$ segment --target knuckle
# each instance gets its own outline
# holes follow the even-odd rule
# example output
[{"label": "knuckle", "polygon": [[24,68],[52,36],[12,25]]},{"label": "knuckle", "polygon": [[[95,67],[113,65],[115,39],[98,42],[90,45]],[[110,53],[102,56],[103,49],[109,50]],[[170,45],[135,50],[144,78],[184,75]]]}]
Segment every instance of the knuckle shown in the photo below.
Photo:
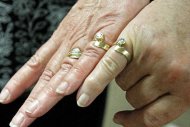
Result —
[{"label": "knuckle", "polygon": [[53,97],[57,96],[57,94],[54,89],[55,88],[50,87],[52,86],[48,86],[44,89],[44,93],[49,97]]},{"label": "knuckle", "polygon": [[117,62],[110,57],[108,56],[104,58],[103,58],[101,63],[110,76],[115,76],[119,69],[119,66]]},{"label": "knuckle", "polygon": [[62,71],[67,72],[72,68],[72,64],[67,63],[63,63],[61,66]]},{"label": "knuckle", "polygon": [[96,59],[101,57],[103,55],[101,50],[99,49],[101,48],[98,48],[94,47],[91,43],[90,45],[86,47],[85,52],[84,50],[83,55],[93,58],[97,58]]},{"label": "knuckle", "polygon": [[93,92],[96,93],[100,93],[104,90],[103,89],[101,85],[95,78],[91,77],[86,79],[86,83],[88,84],[88,89]]},{"label": "knuckle", "polygon": [[57,57],[52,57],[48,63],[47,62],[46,68],[50,69],[50,70],[54,71],[54,74],[59,67],[60,69],[61,61],[58,57],[56,58]]},{"label": "knuckle", "polygon": [[42,62],[40,57],[36,52],[36,54],[32,56],[28,62],[26,63],[26,67],[27,66],[33,70],[39,70],[42,66]]},{"label": "knuckle", "polygon": [[173,60],[170,64],[167,69],[167,78],[166,78],[168,82],[173,83],[177,81],[180,81],[182,78],[185,79],[186,75],[189,75],[188,69],[189,71],[188,67],[184,66],[186,64],[182,64],[180,61],[176,60]]},{"label": "knuckle", "polygon": [[85,68],[86,67],[79,66],[81,65],[75,64],[77,65],[74,65],[72,69],[73,69],[75,73],[81,75],[81,76],[85,75],[85,71],[86,73]]},{"label": "knuckle", "polygon": [[40,78],[40,80],[44,80],[43,81],[49,82],[54,75],[54,72],[53,71],[49,69],[45,69]]}]

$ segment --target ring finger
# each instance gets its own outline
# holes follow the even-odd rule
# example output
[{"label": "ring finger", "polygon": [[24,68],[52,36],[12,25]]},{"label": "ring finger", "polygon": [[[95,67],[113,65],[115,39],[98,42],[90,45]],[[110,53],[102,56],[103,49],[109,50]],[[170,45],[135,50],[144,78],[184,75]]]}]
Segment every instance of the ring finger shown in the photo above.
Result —
[{"label": "ring finger", "polygon": [[85,107],[87,106],[104,90],[108,83],[112,81],[124,68],[129,61],[132,53],[132,46],[130,42],[126,36],[121,36],[119,37],[123,39],[119,39],[113,47],[109,49],[109,50],[100,61],[95,68],[88,77],[87,77],[79,91],[77,97],[78,99],[77,104],[81,107]]}]

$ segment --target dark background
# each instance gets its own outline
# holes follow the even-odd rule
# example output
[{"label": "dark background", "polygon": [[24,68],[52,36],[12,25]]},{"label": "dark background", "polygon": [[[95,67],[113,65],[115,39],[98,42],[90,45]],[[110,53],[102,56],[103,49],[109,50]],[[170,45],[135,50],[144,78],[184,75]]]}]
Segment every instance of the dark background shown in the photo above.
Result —
[{"label": "dark background", "polygon": [[[70,9],[77,0],[0,0],[0,91],[9,79],[34,53],[51,35],[56,28],[60,22]],[[61,101],[50,111],[44,116],[35,121],[30,127],[101,127],[102,117],[103,117],[105,101],[106,93],[104,92],[90,107],[86,108],[81,108],[77,107],[76,102],[76,94],[66,97]],[[26,93],[18,99],[12,103],[7,105],[0,105],[0,127],[9,127],[8,125],[12,118],[26,99],[29,93]]]},{"label": "dark background", "polygon": [[[105,101],[106,94],[105,92],[100,96],[98,97],[94,103],[90,106],[86,108],[79,108],[76,104],[76,95],[74,94],[70,96],[66,97],[61,101],[52,109],[45,115],[42,117],[36,120],[30,127],[101,127],[103,118]],[[12,103],[7,105],[1,105],[0,103],[0,127],[9,127],[8,125],[12,118],[23,103],[26,98],[26,93],[25,95],[19,98],[19,99]]]}]

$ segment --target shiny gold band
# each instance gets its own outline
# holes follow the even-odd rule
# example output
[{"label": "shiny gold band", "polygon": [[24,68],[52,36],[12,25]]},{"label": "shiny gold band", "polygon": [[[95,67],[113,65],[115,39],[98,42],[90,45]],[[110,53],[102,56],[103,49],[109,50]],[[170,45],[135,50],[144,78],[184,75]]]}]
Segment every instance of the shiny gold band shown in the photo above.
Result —
[{"label": "shiny gold band", "polygon": [[116,45],[114,49],[115,51],[125,56],[128,62],[129,61],[130,61],[131,58],[129,57],[131,57],[128,51],[124,49],[126,48],[122,47],[121,47],[117,45]]},{"label": "shiny gold band", "polygon": [[96,34],[94,38],[94,46],[95,46],[102,49],[106,51],[109,50],[110,46],[109,45],[105,43],[105,36],[101,33],[100,32]]},{"label": "shiny gold band", "polygon": [[69,54],[68,56],[71,58],[75,59],[79,59],[81,55],[82,54]]},{"label": "shiny gold band", "polygon": [[78,48],[74,48],[69,52],[68,56],[71,58],[75,59],[79,59],[82,54],[81,50]]},{"label": "shiny gold band", "polygon": [[115,51],[125,56],[128,62],[131,60],[131,56],[129,52],[125,49],[126,41],[124,39],[120,39],[114,44],[116,45],[114,49]]},{"label": "shiny gold band", "polygon": [[109,50],[110,46],[108,44],[101,42],[97,41],[94,41],[94,46],[104,49],[105,51]]}]

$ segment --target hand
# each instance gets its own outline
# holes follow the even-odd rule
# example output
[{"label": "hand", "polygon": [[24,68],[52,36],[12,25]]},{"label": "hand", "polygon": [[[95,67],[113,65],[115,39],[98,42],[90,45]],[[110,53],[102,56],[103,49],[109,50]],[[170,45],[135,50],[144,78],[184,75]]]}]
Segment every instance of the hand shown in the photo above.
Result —
[{"label": "hand", "polygon": [[113,46],[103,57],[89,76],[87,77],[79,91],[78,98],[83,97],[82,99],[78,99],[79,105],[87,106],[99,95],[110,81],[117,76],[116,80],[119,85],[126,93],[126,97],[129,102],[135,109],[132,111],[123,111],[116,114],[114,119],[116,123],[123,125],[125,127],[159,127],[175,119],[188,109],[190,104],[190,71],[189,67],[190,63],[190,7],[190,0],[184,0],[180,1],[176,0],[156,0],[143,9],[137,17],[129,23],[129,25],[124,29],[119,38],[124,38],[126,41],[125,49],[131,54],[132,59],[130,63],[124,56],[114,51],[116,46]]},{"label": "hand", "polygon": [[[116,39],[119,34],[131,19],[135,17],[138,12],[147,4],[148,4],[148,0],[129,0],[125,1],[121,0],[117,1],[111,1],[109,0],[103,1],[79,0],[66,17],[61,23],[58,28],[53,35],[36,53],[11,79],[5,87],[1,93],[0,97],[0,101],[5,104],[9,103],[15,99],[19,96],[28,88],[39,79],[33,90],[28,98],[11,122],[11,126],[27,126],[37,118],[44,114],[49,110],[60,100],[66,95],[73,93],[81,84],[85,78],[93,69],[102,56],[104,55],[105,51],[101,49],[97,48],[93,46],[91,41],[96,33],[100,31],[105,34],[106,38],[105,39],[107,43],[111,45]],[[83,54],[79,60],[69,58],[67,55],[71,49],[76,47],[80,48],[83,52]],[[56,92],[57,87],[62,83],[66,82],[68,87],[67,90],[57,93]]]}]

